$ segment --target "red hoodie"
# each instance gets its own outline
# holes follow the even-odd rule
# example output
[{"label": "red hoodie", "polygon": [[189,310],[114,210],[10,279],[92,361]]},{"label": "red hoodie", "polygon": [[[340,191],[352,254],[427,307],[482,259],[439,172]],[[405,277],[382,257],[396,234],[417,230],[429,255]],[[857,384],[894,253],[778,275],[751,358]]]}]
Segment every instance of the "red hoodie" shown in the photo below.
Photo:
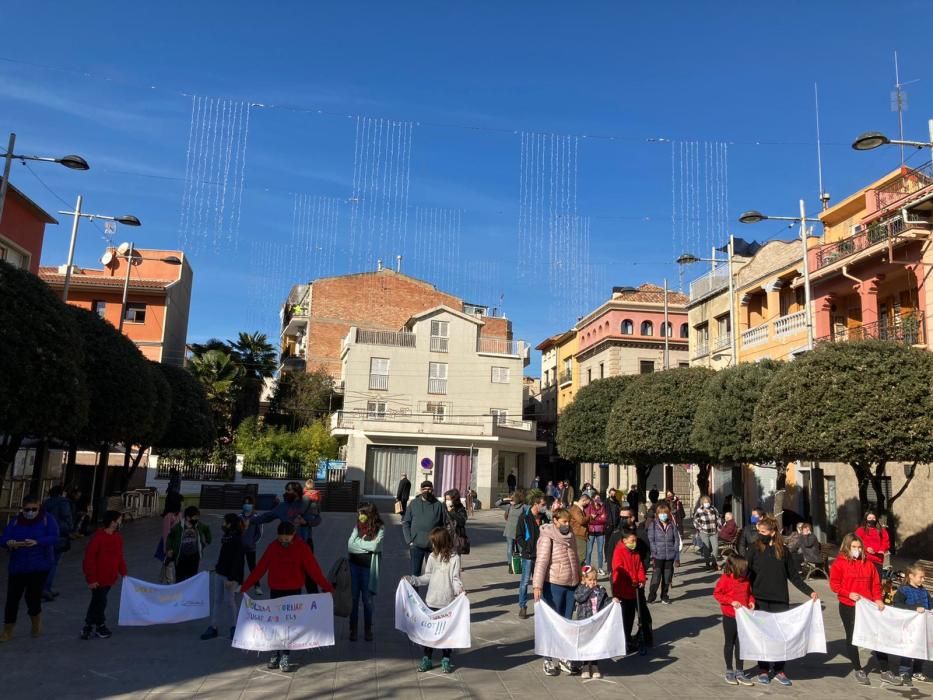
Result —
[{"label": "red hoodie", "polygon": [[333,587],[323,574],[315,557],[306,543],[296,536],[288,547],[283,547],[278,540],[273,541],[268,547],[255,568],[240,589],[244,591],[251,590],[268,571],[268,585],[271,590],[295,590],[304,587],[306,574],[317,583],[322,592],[333,592]]},{"label": "red hoodie", "polygon": [[633,551],[628,549],[622,541],[614,549],[612,563],[612,590],[615,597],[621,599],[634,600],[636,596],[637,585],[645,583],[646,579],[645,570],[637,550]]},{"label": "red hoodie", "polygon": [[83,561],[83,569],[88,584],[96,583],[103,587],[110,587],[116,582],[118,575],[127,576],[127,567],[124,557],[122,536],[117,532],[110,533],[102,528],[97,530],[86,548]]},{"label": "red hoodie", "polygon": [[836,593],[839,601],[844,605],[851,607],[855,607],[855,602],[849,598],[849,594],[854,592],[868,600],[874,602],[882,599],[881,593],[880,578],[874,565],[866,559],[852,560],[840,554],[833,562],[830,572],[830,589]]},{"label": "red hoodie", "polygon": [[730,574],[723,574],[715,586],[713,596],[720,604],[723,615],[732,618],[736,617],[736,609],[732,606],[733,601],[739,602],[743,607],[747,607],[750,603],[754,603],[754,597],[751,591],[751,585],[747,578],[737,578]]},{"label": "red hoodie", "polygon": [[[884,561],[884,554],[890,550],[890,539],[887,530],[882,527],[867,528],[863,526],[855,529],[855,535],[862,540],[866,558],[873,563],[881,565]],[[874,549],[874,553],[868,552],[868,548]]]}]

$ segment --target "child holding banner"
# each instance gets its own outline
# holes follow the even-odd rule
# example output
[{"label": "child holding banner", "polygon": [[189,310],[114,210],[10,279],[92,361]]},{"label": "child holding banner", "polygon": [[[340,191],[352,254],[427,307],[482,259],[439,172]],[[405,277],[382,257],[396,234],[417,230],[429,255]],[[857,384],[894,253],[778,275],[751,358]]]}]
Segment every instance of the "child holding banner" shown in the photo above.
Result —
[{"label": "child holding banner", "polygon": [[[322,592],[333,592],[333,587],[324,575],[310,547],[301,538],[295,539],[296,527],[290,522],[284,521],[279,524],[277,531],[277,539],[269,545],[255,568],[240,588],[240,594],[247,593],[268,571],[268,585],[272,599],[300,594],[307,577],[313,580]],[[288,650],[275,651],[267,666],[271,670],[277,668],[284,672],[289,672],[295,669],[290,664]]]},{"label": "child holding banner", "polygon": [[218,627],[224,619],[224,610],[228,611],[230,624],[230,640],[234,637],[236,620],[238,613],[238,605],[235,594],[237,587],[242,584],[245,559],[241,519],[237,513],[227,513],[224,518],[220,550],[212,579],[213,603],[211,610],[211,624],[201,636],[202,641],[218,637]]},{"label": "child holding banner", "polygon": [[358,637],[358,617],[360,600],[362,600],[364,617],[364,637],[366,641],[373,641],[373,609],[372,596],[378,593],[382,550],[385,531],[377,507],[371,503],[363,503],[358,506],[357,522],[351,531],[348,542],[348,557],[351,577],[352,605],[349,622],[350,626],[349,637],[350,641],[356,641]]},{"label": "child holding banner", "polygon": [[[603,587],[598,584],[598,570],[590,566],[584,566],[582,570],[582,581],[575,591],[574,596],[576,607],[576,616],[577,620],[588,619],[617,599],[610,597]],[[602,675],[597,660],[582,660],[581,677],[585,679],[591,678],[600,679]]]},{"label": "child holding banner", "polygon": [[87,547],[83,562],[83,568],[88,587],[91,591],[91,598],[81,636],[82,640],[89,640],[92,635],[92,628],[96,626],[94,633],[96,637],[106,639],[113,635],[106,625],[106,614],[107,595],[119,576],[127,576],[127,567],[124,557],[123,538],[118,532],[122,517],[120,513],[113,511],[105,511],[102,522],[103,527],[97,530]]},{"label": "child holding banner", "polygon": [[613,556],[611,576],[613,595],[621,601],[623,616],[623,627],[627,648],[632,648],[632,630],[638,609],[636,600],[639,594],[639,589],[643,589],[646,581],[646,576],[641,557],[638,553],[638,538],[634,528],[629,528],[623,535],[620,546],[616,546]]},{"label": "child holding banner", "polygon": [[[726,667],[725,680],[727,684],[749,686],[754,685],[753,681],[743,672],[736,617],[736,609],[743,607],[754,609],[755,603],[748,577],[748,569],[746,559],[731,551],[726,557],[722,575],[715,587],[713,596],[721,605],[724,639],[724,656]],[[733,665],[733,654],[735,662],[735,669]]]},{"label": "child holding banner", "polygon": [[[915,563],[906,570],[907,582],[899,587],[894,597],[894,607],[914,610],[919,613],[923,612],[930,613],[933,608],[933,596],[924,588],[924,569],[919,563]],[[921,682],[931,682],[932,679],[923,673],[923,659],[910,659],[901,657],[898,672],[904,684],[910,686],[914,680]]]},{"label": "child holding banner", "polygon": [[[422,575],[404,577],[412,587],[427,585],[425,602],[430,609],[437,610],[446,607],[459,595],[465,593],[460,575],[461,567],[460,556],[453,552],[453,544],[449,531],[445,528],[439,527],[433,529],[430,535],[432,550]],[[418,672],[429,672],[433,667],[433,648],[425,646],[422,650],[424,654]],[[441,666],[444,673],[452,673],[454,669],[451,659],[452,649],[442,649],[442,657]]]}]

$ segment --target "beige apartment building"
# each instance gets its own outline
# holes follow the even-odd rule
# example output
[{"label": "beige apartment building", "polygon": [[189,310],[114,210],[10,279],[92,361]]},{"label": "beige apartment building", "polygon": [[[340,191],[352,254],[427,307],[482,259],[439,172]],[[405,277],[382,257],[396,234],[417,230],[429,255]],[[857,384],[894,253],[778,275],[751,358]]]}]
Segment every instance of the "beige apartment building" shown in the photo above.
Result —
[{"label": "beige apartment building", "polygon": [[434,481],[436,494],[454,487],[463,492],[474,487],[485,508],[507,492],[507,475],[514,470],[519,484],[529,483],[534,476],[536,449],[544,444],[537,441],[535,421],[522,419],[523,399],[523,368],[529,363],[529,347],[522,341],[484,336],[485,319],[441,304],[413,315],[399,331],[351,327],[342,342],[340,359],[345,408],[331,417],[332,432],[344,441],[349,479],[360,480],[365,497],[393,497],[402,472],[415,484],[428,477]]}]

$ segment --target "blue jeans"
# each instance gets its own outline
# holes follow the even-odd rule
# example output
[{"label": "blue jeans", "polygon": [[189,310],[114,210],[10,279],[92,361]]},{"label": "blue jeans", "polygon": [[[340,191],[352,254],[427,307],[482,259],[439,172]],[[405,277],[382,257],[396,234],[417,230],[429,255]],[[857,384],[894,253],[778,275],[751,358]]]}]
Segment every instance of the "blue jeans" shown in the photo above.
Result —
[{"label": "blue jeans", "polygon": [[507,566],[511,562],[511,558],[514,550],[515,539],[513,538],[506,537],[507,553],[506,560]]},{"label": "blue jeans", "polygon": [[566,619],[571,620],[575,604],[574,594],[575,590],[575,586],[566,586],[545,582],[542,592],[542,599],[560,615]]},{"label": "blue jeans", "polygon": [[527,586],[533,574],[534,566],[534,559],[522,559],[522,568],[519,592],[519,608],[527,608]]},{"label": "blue jeans", "polygon": [[411,560],[411,576],[421,576],[425,560],[429,557],[431,550],[429,549],[424,549],[413,545],[409,547]]},{"label": "blue jeans", "polygon": [[353,602],[350,617],[350,629],[357,629],[359,604],[362,599],[364,618],[364,624],[366,628],[372,627],[373,619],[373,612],[372,595],[369,588],[370,574],[370,566],[361,566],[351,562],[350,566],[352,598]]},{"label": "blue jeans", "polygon": [[43,591],[45,593],[51,593],[54,580],[62,553],[61,551],[56,551],[50,568],[44,584]]},{"label": "blue jeans", "polygon": [[598,552],[598,569],[603,569],[603,562],[605,543],[605,535],[590,533],[587,540],[585,560],[586,564],[592,566],[592,556],[594,549]]}]

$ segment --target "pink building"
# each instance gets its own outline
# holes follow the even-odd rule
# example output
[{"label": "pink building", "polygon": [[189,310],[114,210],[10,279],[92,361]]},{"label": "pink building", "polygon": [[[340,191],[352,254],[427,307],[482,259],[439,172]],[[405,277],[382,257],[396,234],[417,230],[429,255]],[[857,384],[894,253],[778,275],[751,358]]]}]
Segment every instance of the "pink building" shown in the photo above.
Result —
[{"label": "pink building", "polygon": [[14,186],[9,184],[5,200],[0,228],[0,259],[17,267],[37,274],[44,240],[44,231],[46,224],[58,224],[56,220]]}]

